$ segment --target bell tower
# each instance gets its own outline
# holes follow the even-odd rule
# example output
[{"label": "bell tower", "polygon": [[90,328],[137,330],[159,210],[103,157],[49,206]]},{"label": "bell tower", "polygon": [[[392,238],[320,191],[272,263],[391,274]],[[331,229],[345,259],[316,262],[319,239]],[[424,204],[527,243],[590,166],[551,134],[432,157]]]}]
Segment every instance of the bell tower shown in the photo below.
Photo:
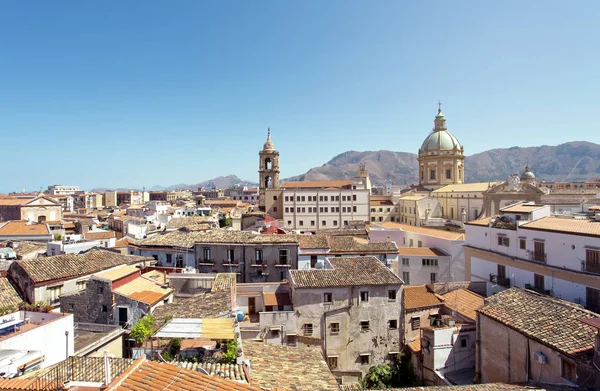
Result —
[{"label": "bell tower", "polygon": [[259,205],[263,210],[265,207],[265,189],[275,189],[279,188],[279,176],[280,172],[279,167],[279,152],[275,150],[274,144],[271,140],[270,128],[269,128],[266,142],[264,144],[263,148],[259,153]]}]

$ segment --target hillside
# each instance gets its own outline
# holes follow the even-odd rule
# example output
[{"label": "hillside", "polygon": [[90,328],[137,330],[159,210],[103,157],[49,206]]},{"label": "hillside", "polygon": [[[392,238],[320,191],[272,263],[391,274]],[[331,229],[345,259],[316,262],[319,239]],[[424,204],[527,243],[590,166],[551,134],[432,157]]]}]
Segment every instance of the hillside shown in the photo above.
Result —
[{"label": "hillside", "polygon": [[[600,177],[600,145],[588,142],[570,142],[556,146],[516,147],[491,150],[465,157],[465,177],[468,182],[488,181],[508,178],[510,174],[522,172],[528,163],[539,181],[572,181],[587,180]],[[300,180],[322,180],[349,179],[353,177],[360,162],[366,163],[372,183],[377,186],[383,186],[386,180],[391,180],[393,184],[418,183],[416,154],[384,150],[363,152],[349,151],[336,156],[322,166],[313,168],[304,174],[286,179],[295,181]]]}]

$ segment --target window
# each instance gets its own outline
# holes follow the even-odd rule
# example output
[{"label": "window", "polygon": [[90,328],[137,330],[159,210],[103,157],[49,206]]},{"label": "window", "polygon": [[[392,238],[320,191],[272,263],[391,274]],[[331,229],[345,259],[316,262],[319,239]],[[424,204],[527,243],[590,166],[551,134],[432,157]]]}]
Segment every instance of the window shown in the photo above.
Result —
[{"label": "window", "polygon": [[402,280],[403,280],[405,285],[410,285],[410,273],[408,272],[402,272]]},{"label": "window", "polygon": [[305,323],[303,326],[303,332],[305,336],[312,336],[313,332],[313,324],[311,323]]},{"label": "window", "polygon": [[357,206],[353,206],[352,208],[353,212],[357,212]]},{"label": "window", "polygon": [[395,319],[393,319],[388,321],[388,328],[394,330],[398,328],[398,321]]},{"label": "window", "polygon": [[588,287],[586,287],[586,308],[595,312],[599,312],[600,308],[600,290]]},{"label": "window", "polygon": [[498,243],[496,243],[500,246],[504,246],[508,247],[509,245],[509,238],[505,236],[498,235],[497,238]]},{"label": "window", "polygon": [[234,249],[228,249],[227,252],[227,261],[232,262],[233,262],[234,258]]},{"label": "window", "polygon": [[369,329],[369,321],[361,321],[360,324],[360,331],[368,331]]},{"label": "window", "polygon": [[277,196],[273,196],[273,200],[276,201],[277,200]]},{"label": "window", "polygon": [[430,273],[430,281],[432,284],[436,282],[436,273]]},{"label": "window", "polygon": [[526,250],[526,239],[524,238],[519,238],[519,248],[522,250]]},{"label": "window", "polygon": [[371,218],[372,223],[373,222],[377,221],[376,220],[376,219],[373,215]]},{"label": "window", "polygon": [[435,180],[436,178],[436,171],[437,170],[433,169],[431,170],[430,171],[430,180]]},{"label": "window", "polygon": [[446,179],[451,179],[451,169],[446,169]]},{"label": "window", "polygon": [[353,195],[352,197],[353,201],[357,201],[357,195]]},{"label": "window", "polygon": [[311,220],[311,224],[309,225],[314,226],[315,225],[315,221],[313,220]]},{"label": "window", "polygon": [[298,197],[297,195],[296,200],[298,203],[301,199],[301,197],[299,196]]},{"label": "window", "polygon": [[438,259],[429,259],[425,258],[423,259],[422,260],[422,266],[435,266],[435,267],[439,266],[438,263]]},{"label": "window", "polygon": [[337,369],[338,361],[338,357],[336,356],[330,356],[327,358],[327,362],[330,370],[334,370]]},{"label": "window", "polygon": [[104,290],[103,288],[105,287],[102,286],[98,286],[97,292],[99,293],[97,294],[103,294]]},{"label": "window", "polygon": [[600,273],[600,250],[592,249],[586,249],[586,255],[585,270],[589,272],[598,273]]},{"label": "window", "polygon": [[367,291],[361,291],[360,294],[360,301],[363,302],[368,302],[369,298],[369,292]]},{"label": "window", "polygon": [[411,326],[412,330],[416,330],[420,329],[420,318],[416,317],[411,319]]},{"label": "window", "polygon": [[344,220],[344,225],[347,226],[348,225],[348,221],[346,220]]},{"label": "window", "polygon": [[303,226],[303,220],[299,220],[299,226]]},{"label": "window", "polygon": [[49,296],[50,303],[54,303],[58,302],[60,295],[62,291],[62,286],[58,286],[56,287],[49,288],[48,287],[47,292]]},{"label": "window", "polygon": [[263,259],[263,250],[261,249],[256,249],[255,252],[255,259],[257,264],[258,264],[262,263]]},{"label": "window", "polygon": [[332,293],[324,293],[324,303],[332,303],[333,301],[332,297]]},{"label": "window", "polygon": [[279,252],[279,264],[284,265],[288,264],[288,250],[286,249],[280,249]]},{"label": "window", "polygon": [[575,364],[571,362],[561,358],[561,376],[565,379],[571,382],[576,382],[576,369]]},{"label": "window", "polygon": [[461,348],[467,348],[468,346],[468,339],[467,337],[464,337],[460,338],[460,344]]},{"label": "window", "polygon": [[506,276],[506,267],[503,265],[497,265],[497,277],[500,278],[505,278]]},{"label": "window", "polygon": [[388,290],[388,300],[395,301],[396,299],[397,294],[396,290]]},{"label": "window", "polygon": [[86,281],[78,281],[77,283],[77,287],[80,291],[85,289],[86,287]]},{"label": "window", "polygon": [[289,220],[288,219],[287,225],[290,226],[291,226],[292,222]]},{"label": "window", "polygon": [[323,202],[321,201],[323,201],[323,196],[319,196],[319,201]]},{"label": "window", "polygon": [[172,254],[166,254],[166,262],[168,263],[172,263]]},{"label": "window", "polygon": [[545,242],[541,241],[534,241],[534,260],[543,261],[545,261]]},{"label": "window", "polygon": [[330,326],[330,330],[331,334],[338,334],[340,331],[340,323],[336,323],[338,322],[334,323],[331,323]]},{"label": "window", "polygon": [[102,305],[101,307],[101,311],[104,313],[108,312],[107,311],[107,307],[106,305]]},{"label": "window", "polygon": [[535,274],[534,275],[534,288],[538,290],[542,290],[542,292],[545,288],[545,280],[543,275]]},{"label": "window", "polygon": [[409,247],[413,247],[414,244],[413,239],[410,239],[410,242]]},{"label": "window", "polygon": [[361,354],[360,357],[360,363],[363,365],[368,365],[370,362],[370,355],[368,354]]},{"label": "window", "polygon": [[418,247],[421,248],[422,246],[422,241],[418,241]]},{"label": "window", "polygon": [[326,226],[326,221],[324,220],[322,220],[322,225],[325,226]]},{"label": "window", "polygon": [[203,251],[203,257],[205,261],[210,261],[211,255],[211,253],[210,248],[204,248]]}]

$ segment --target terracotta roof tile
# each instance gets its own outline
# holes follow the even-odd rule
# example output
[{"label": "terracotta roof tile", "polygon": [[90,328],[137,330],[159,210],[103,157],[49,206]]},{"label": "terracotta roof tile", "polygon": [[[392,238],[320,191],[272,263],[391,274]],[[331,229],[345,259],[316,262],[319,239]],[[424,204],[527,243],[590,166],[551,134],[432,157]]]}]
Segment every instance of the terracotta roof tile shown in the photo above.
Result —
[{"label": "terracotta roof tile", "polygon": [[181,362],[174,361],[169,364],[190,370],[196,371],[200,368],[203,369],[212,376],[217,376],[237,382],[248,383],[244,369],[245,364],[232,364],[210,363],[203,363]]},{"label": "terracotta roof tile", "polygon": [[447,293],[441,296],[444,298],[444,306],[473,321],[476,321],[476,311],[484,305],[484,297],[481,296],[467,289],[462,288]]},{"label": "terracotta roof tile", "polygon": [[236,287],[236,281],[237,273],[217,273],[215,280],[213,282],[211,290],[213,292],[230,292],[232,287]]},{"label": "terracotta roof tile", "polygon": [[163,305],[158,307],[154,310],[154,314],[157,320],[162,321],[168,316],[175,318],[216,318],[228,314],[232,309],[232,298],[231,293],[227,291],[221,292],[210,292],[187,298],[180,297],[176,297],[173,303]]},{"label": "terracotta roof tile", "polygon": [[449,256],[446,253],[436,248],[418,247],[401,247],[397,249],[400,256],[404,255],[409,256]]},{"label": "terracotta roof tile", "polygon": [[296,288],[313,288],[343,286],[370,285],[383,285],[402,284],[402,280],[398,277],[379,260],[373,256],[361,256],[357,257],[340,257],[328,258],[334,269],[296,270],[290,270],[289,272],[292,282]]},{"label": "terracotta roof tile", "polygon": [[565,233],[570,234],[576,234],[600,237],[600,221],[596,221],[591,219],[559,218],[561,217],[544,217],[521,225],[518,229],[530,229],[548,231]]},{"label": "terracotta roof tile", "polygon": [[292,244],[299,243],[299,235],[294,234],[278,235],[264,235],[243,231],[233,231],[221,229],[216,229],[208,231],[195,231],[182,228],[182,229],[153,237],[142,241],[137,242],[136,246],[174,246],[178,247],[191,248],[197,243],[235,243],[244,244],[277,243],[287,243]]},{"label": "terracotta roof tile", "polygon": [[1,277],[0,280],[0,308],[17,307],[19,303],[23,301],[18,293],[7,278]]},{"label": "terracotta roof tile", "polygon": [[120,378],[115,379],[106,389],[106,391],[152,391],[156,390],[171,391],[262,391],[259,387],[225,379],[219,376],[211,376],[205,375],[199,372],[181,368],[169,364],[150,361],[145,361],[142,364],[126,373]]},{"label": "terracotta roof tile", "polygon": [[103,232],[88,232],[84,233],[84,238],[87,240],[98,240],[115,238],[115,232],[113,231],[105,231]]},{"label": "terracotta roof tile", "polygon": [[14,220],[5,222],[0,228],[0,236],[17,236],[30,235],[34,236],[41,235],[52,235],[47,224],[34,223],[30,223],[25,220]]},{"label": "terracotta roof tile", "polygon": [[530,291],[511,288],[485,299],[485,305],[477,311],[483,315],[502,323],[563,353],[568,355],[594,348],[594,341],[597,330],[581,321],[585,319],[599,318],[600,315],[584,309],[579,305],[567,301],[538,294]]},{"label": "terracotta roof tile", "polygon": [[300,238],[300,249],[328,249],[329,247],[328,236],[324,235],[300,235],[299,240]]},{"label": "terracotta roof tile", "polygon": [[245,358],[249,359],[251,364],[250,379],[252,383],[257,385],[264,389],[284,389],[296,391],[315,390],[325,391],[330,390],[338,390],[337,382],[331,373],[324,359],[319,347],[295,347],[269,344],[248,340],[244,340],[243,346]]},{"label": "terracotta roof tile", "polygon": [[416,286],[405,286],[403,289],[403,305],[406,310],[410,310],[419,308],[435,306],[441,305],[443,303],[439,296],[434,293],[429,291],[425,285],[420,285]]},{"label": "terracotta roof tile", "polygon": [[18,260],[12,265],[17,264],[25,270],[32,280],[36,283],[53,280],[63,280],[96,273],[117,266],[138,263],[145,261],[151,260],[152,258],[128,255],[123,255],[108,251],[100,250],[93,250],[80,255],[68,254],[25,260]]}]

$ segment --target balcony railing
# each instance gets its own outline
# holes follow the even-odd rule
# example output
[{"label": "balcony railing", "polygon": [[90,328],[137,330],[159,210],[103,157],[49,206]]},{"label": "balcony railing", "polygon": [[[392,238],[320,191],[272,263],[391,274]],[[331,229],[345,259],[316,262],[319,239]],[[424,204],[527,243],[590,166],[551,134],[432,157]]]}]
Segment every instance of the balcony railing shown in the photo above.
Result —
[{"label": "balcony railing", "polygon": [[235,260],[224,260],[223,262],[223,266],[231,267],[235,267],[239,266],[239,262]]},{"label": "balcony railing", "polygon": [[288,263],[279,263],[275,265],[276,267],[285,268],[291,268],[292,265]]},{"label": "balcony railing", "polygon": [[547,259],[547,254],[545,253],[534,252],[533,255],[532,259],[535,261],[546,263]]},{"label": "balcony railing", "polygon": [[504,287],[509,288],[511,287],[511,283],[510,278],[502,277],[496,277],[497,285]]},{"label": "balcony railing", "polygon": [[582,265],[582,269],[580,270],[591,273],[600,274],[600,265],[594,262],[584,261],[581,262]]},{"label": "balcony railing", "polygon": [[199,260],[198,263],[199,266],[214,266],[215,264],[214,260],[206,259],[202,260]]},{"label": "balcony railing", "polygon": [[540,288],[530,284],[526,284],[525,287],[525,289],[531,290],[541,294],[547,295],[551,295],[551,291],[546,289]]}]

